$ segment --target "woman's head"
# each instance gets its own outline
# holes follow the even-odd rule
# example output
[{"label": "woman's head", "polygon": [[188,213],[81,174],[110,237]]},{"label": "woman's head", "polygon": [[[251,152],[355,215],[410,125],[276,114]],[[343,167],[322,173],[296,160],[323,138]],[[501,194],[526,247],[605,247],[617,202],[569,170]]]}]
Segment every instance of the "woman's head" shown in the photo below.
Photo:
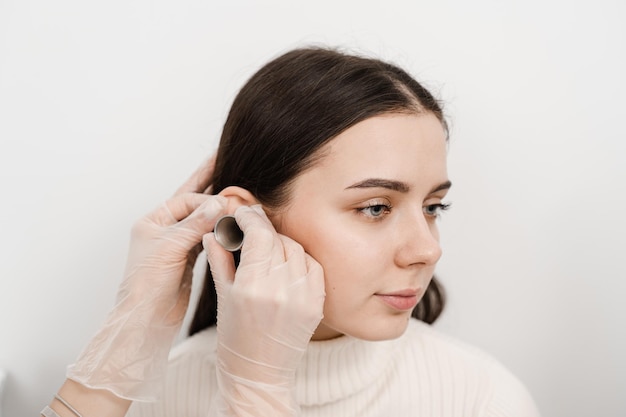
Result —
[{"label": "woman's head", "polygon": [[[436,187],[446,183],[445,156],[441,152],[445,152],[446,126],[440,106],[430,93],[400,68],[378,60],[348,55],[328,49],[309,48],[291,51],[266,64],[245,84],[235,99],[224,127],[218,151],[213,182],[213,193],[219,193],[232,186],[246,190],[263,205],[280,233],[299,235],[286,213],[293,211],[294,199],[308,194],[304,173],[317,171],[359,149],[359,136],[349,135],[360,126],[367,125],[371,130],[395,131],[397,135],[411,136],[413,132],[422,132],[412,139],[420,143],[420,135],[428,135],[422,146],[405,148],[395,141],[392,133],[385,147],[364,143],[363,153],[359,158],[373,150],[402,157],[407,151],[415,154],[415,160],[387,158],[386,164],[423,165],[428,158],[420,160],[419,152],[435,144],[435,158],[440,166],[431,175]],[[191,329],[192,334],[215,323],[216,299],[211,278],[207,271],[207,279]],[[439,287],[433,281],[413,314],[426,321],[434,321],[443,307],[443,298]],[[401,174],[424,176],[424,172],[410,169]],[[327,300],[333,291],[327,276]],[[414,178],[398,178],[399,182],[413,182]],[[315,248],[302,244],[308,252],[316,252]],[[347,135],[350,146],[341,146]],[[341,250],[348,252],[352,249],[348,247]],[[371,159],[368,164],[377,163]]]},{"label": "woman's head", "polygon": [[243,87],[235,99],[224,127],[218,151],[213,187],[216,194],[228,186],[236,185],[248,190],[268,209],[280,208],[288,202],[289,183],[316,160],[323,145],[351,126],[372,116],[392,112],[415,113],[433,113],[445,127],[442,109],[431,94],[401,69],[378,60],[357,57],[326,49],[299,49],[287,53],[266,64]]}]

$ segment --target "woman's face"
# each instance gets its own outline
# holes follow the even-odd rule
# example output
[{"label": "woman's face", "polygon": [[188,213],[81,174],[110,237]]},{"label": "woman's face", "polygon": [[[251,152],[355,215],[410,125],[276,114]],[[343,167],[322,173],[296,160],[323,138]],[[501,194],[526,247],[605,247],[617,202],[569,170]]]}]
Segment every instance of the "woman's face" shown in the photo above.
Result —
[{"label": "woman's face", "polygon": [[289,207],[271,218],[278,231],[300,243],[308,253],[322,265],[325,274],[326,296],[323,319],[313,336],[314,340],[328,339],[344,334],[367,340],[384,340],[398,337],[405,331],[411,312],[423,295],[433,275],[435,266],[441,255],[436,218],[449,186],[446,165],[446,136],[441,124],[433,114],[391,114],[373,117],[357,124],[343,132],[323,148],[323,158],[294,181]]}]

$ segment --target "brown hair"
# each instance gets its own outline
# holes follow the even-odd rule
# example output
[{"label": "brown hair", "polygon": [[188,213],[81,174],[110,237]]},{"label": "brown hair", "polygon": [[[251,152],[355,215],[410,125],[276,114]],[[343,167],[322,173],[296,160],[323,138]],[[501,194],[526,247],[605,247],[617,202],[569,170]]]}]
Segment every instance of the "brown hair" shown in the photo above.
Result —
[{"label": "brown hair", "polygon": [[[403,70],[391,64],[376,59],[361,57],[323,48],[304,48],[290,51],[269,62],[251,77],[236,96],[223,129],[216,160],[212,191],[215,195],[228,186],[238,186],[248,190],[267,208],[276,209],[288,203],[290,195],[290,184],[298,175],[314,163],[321,147],[345,130],[359,122],[374,116],[390,112],[433,113],[447,130],[441,107],[436,99],[421,85]],[[204,284],[189,331],[191,335],[217,323],[217,298],[211,273],[208,267]],[[441,286],[434,277],[423,298],[413,311],[413,317],[429,323],[434,322],[443,310],[445,297]]]}]

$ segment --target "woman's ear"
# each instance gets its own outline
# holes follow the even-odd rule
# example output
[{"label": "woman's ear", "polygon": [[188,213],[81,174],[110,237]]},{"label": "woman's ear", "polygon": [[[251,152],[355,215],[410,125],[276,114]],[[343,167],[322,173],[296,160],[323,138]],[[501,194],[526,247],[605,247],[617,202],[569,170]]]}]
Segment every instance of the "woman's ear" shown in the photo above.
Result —
[{"label": "woman's ear", "polygon": [[261,204],[252,193],[245,189],[241,187],[235,186],[230,186],[223,189],[218,195],[228,198],[228,203],[227,214],[233,214],[238,207],[243,206],[249,206],[257,204]]}]

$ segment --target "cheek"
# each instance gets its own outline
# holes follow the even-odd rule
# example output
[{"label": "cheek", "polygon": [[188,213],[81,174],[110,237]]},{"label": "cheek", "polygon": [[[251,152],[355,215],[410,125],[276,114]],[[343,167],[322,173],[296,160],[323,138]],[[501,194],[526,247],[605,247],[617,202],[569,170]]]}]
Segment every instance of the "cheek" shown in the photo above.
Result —
[{"label": "cheek", "polygon": [[[336,271],[341,265],[347,262],[341,262],[342,258],[349,257],[350,247],[353,247],[354,242],[350,242],[351,239],[345,234],[346,230],[341,230],[341,225],[334,222],[326,216],[317,213],[317,215],[311,216],[294,216],[293,214],[284,218],[283,221],[277,224],[277,231],[301,244],[305,251],[321,264],[326,274],[331,271]],[[298,213],[294,209],[294,213]]]},{"label": "cheek", "polygon": [[[388,249],[379,233],[372,233],[372,231],[357,224],[345,213],[338,213],[332,210],[318,209],[323,204],[309,204],[305,206],[295,206],[279,221],[275,222],[278,232],[291,238],[303,246],[304,250],[323,266],[325,277],[327,297],[331,299],[333,293],[343,293],[347,291],[353,291],[356,285],[360,288],[366,288],[371,280],[382,275],[385,261],[390,256]],[[315,212],[309,212],[308,207],[316,207]]]},{"label": "cheek", "polygon": [[327,297],[332,299],[333,294],[353,293],[356,288],[367,289],[373,277],[381,276],[384,253],[384,248],[376,246],[376,242],[371,242],[360,236],[355,235],[353,231],[335,227],[330,230],[324,230],[320,228],[313,228],[307,233],[303,233],[299,242],[310,255],[321,264],[324,269]]},{"label": "cheek", "polygon": [[324,267],[325,277],[342,275],[346,265],[352,263],[349,247],[351,246],[348,239],[344,239],[336,230],[326,230],[316,227],[300,229],[300,233],[294,233],[294,239],[302,245],[305,251]]}]

